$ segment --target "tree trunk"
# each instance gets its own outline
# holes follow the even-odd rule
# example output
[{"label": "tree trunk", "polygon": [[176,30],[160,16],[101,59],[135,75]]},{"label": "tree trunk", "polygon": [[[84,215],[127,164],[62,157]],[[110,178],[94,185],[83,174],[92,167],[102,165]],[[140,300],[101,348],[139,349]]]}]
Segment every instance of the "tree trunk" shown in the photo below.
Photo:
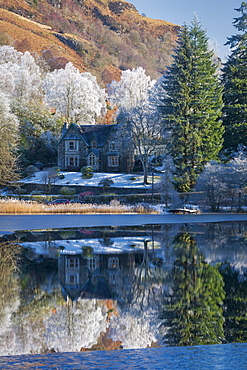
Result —
[{"label": "tree trunk", "polygon": [[144,162],[143,164],[143,174],[144,178],[143,181],[144,185],[147,185],[148,183],[148,169],[146,164]]}]

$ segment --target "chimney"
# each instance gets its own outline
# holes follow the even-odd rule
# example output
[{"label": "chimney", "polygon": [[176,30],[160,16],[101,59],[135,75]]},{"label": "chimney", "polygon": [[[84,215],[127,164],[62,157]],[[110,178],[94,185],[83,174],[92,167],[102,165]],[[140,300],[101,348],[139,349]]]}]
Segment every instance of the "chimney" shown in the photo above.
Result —
[{"label": "chimney", "polygon": [[68,127],[67,126],[67,122],[64,122],[64,124],[62,130],[62,137],[66,132]]}]

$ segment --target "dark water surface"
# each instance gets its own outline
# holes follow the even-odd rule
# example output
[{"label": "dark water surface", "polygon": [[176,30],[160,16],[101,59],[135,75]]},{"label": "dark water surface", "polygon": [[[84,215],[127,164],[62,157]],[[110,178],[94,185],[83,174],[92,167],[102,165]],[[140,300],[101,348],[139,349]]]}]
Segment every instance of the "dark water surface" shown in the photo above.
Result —
[{"label": "dark water surface", "polygon": [[143,224],[110,226],[81,224],[75,227],[41,229],[37,227],[6,234],[0,241],[0,369],[204,369],[247,369],[247,221],[201,222],[184,222],[179,222]]}]

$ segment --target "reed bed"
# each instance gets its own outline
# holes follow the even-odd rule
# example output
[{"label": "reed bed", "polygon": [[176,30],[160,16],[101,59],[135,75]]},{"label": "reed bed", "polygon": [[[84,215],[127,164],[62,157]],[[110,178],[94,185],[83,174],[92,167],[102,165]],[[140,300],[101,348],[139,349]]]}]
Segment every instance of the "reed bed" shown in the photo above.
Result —
[{"label": "reed bed", "polygon": [[32,201],[28,201],[12,199],[8,199],[6,200],[0,200],[0,214],[91,214],[95,213],[100,214],[113,214],[136,213],[157,213],[154,209],[150,208],[150,209],[140,206],[133,207],[126,205],[122,205],[117,201],[112,201],[109,205],[105,204],[91,204],[71,203],[62,205],[47,205]]}]

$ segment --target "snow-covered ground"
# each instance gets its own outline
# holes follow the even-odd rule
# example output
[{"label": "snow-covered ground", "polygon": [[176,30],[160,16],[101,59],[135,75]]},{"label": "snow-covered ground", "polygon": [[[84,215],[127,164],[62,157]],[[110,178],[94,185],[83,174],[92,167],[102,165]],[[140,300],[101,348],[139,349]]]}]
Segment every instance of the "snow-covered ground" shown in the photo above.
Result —
[{"label": "snow-covered ground", "polygon": [[[107,246],[102,244],[99,239],[81,239],[75,240],[71,239],[63,240],[55,240],[49,243],[45,241],[35,242],[24,242],[19,244],[26,248],[30,248],[34,250],[36,254],[41,255],[49,255],[50,251],[50,248],[60,250],[61,248],[61,253],[72,254],[76,254],[81,253],[83,247],[91,247],[96,254],[115,253],[132,252],[134,247],[135,250],[139,249],[143,250],[144,241],[144,237],[120,237],[112,239],[111,245]],[[158,242],[155,242],[155,248],[160,247]]]},{"label": "snow-covered ground", "polygon": [[[148,176],[148,185],[143,185],[143,176],[138,174],[114,173],[94,173],[93,177],[89,179],[83,179],[81,173],[82,172],[60,172],[60,175],[64,175],[64,179],[57,178],[55,184],[63,186],[69,185],[90,186],[97,186],[102,179],[106,178],[110,179],[114,182],[112,186],[114,187],[131,188],[135,187],[140,188],[151,188],[152,184],[152,175]],[[19,182],[25,183],[29,183],[40,184],[45,183],[46,171],[40,171],[35,173],[32,177],[24,178]],[[154,183],[158,183],[160,179],[160,175],[154,175]]]}]

